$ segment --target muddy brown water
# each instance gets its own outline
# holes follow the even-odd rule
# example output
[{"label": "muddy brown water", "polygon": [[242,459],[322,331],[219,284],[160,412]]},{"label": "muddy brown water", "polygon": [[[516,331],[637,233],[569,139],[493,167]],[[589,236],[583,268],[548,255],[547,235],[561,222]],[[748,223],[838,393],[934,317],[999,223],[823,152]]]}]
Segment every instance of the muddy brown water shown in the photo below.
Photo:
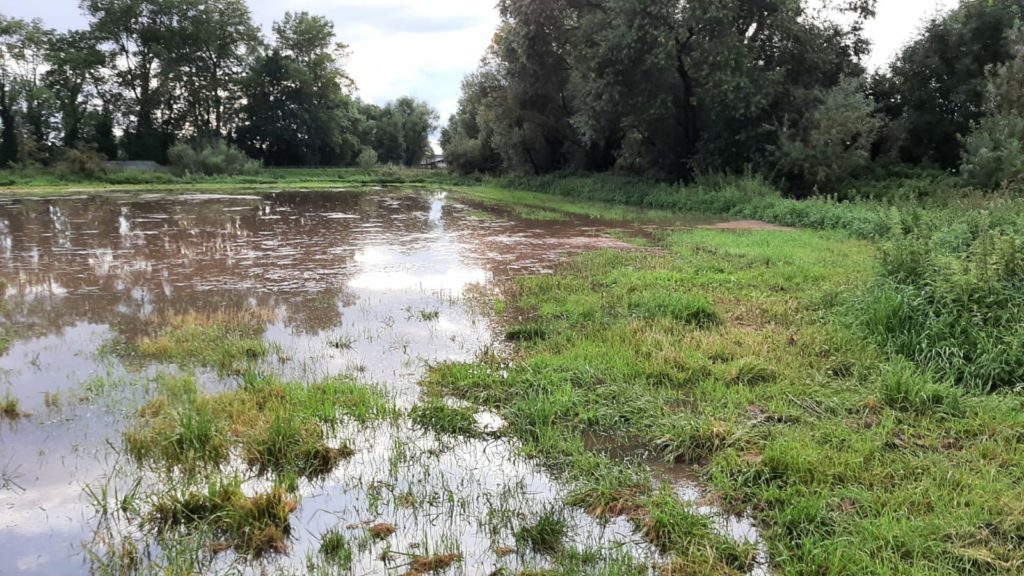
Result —
[{"label": "muddy brown water", "polygon": [[[608,235],[614,230],[646,235],[654,227],[577,218],[528,222],[509,212],[439,193],[383,190],[368,192],[302,192],[255,195],[98,195],[77,197],[0,199],[0,284],[5,291],[0,324],[14,339],[0,361],[0,395],[14,396],[29,417],[0,423],[0,574],[89,574],[99,525],[94,495],[110,499],[130,488],[120,452],[120,435],[152,376],[173,366],[126,366],[99,350],[116,336],[140,330],[146,319],[185,311],[270,310],[263,338],[279,346],[288,360],[267,367],[285,377],[309,381],[344,372],[385,387],[400,407],[415,405],[420,393],[416,384],[430,363],[470,359],[498,345],[493,317],[478,295],[498,295],[509,278],[548,272],[568,255],[593,248],[624,247]],[[302,505],[294,517],[291,553],[254,567],[226,554],[205,569],[212,573],[259,572],[300,573],[324,531],[339,528],[355,541],[368,522],[389,522],[400,529],[388,543],[357,546],[352,574],[403,573],[402,562],[381,560],[384,545],[395,551],[459,551],[465,558],[452,572],[470,574],[544,566],[544,559],[526,554],[497,557],[493,547],[512,544],[512,525],[557,504],[565,489],[542,469],[521,457],[510,441],[450,441],[397,422],[343,431],[359,450],[324,482],[302,486]],[[602,525],[579,511],[570,511],[571,541],[581,546],[621,550],[654,564],[657,555],[622,521]],[[210,389],[232,385],[212,372],[200,372],[201,381]],[[124,388],[114,401],[96,386]],[[342,351],[330,344],[340,339],[352,344]],[[412,495],[419,506],[401,506]]]}]

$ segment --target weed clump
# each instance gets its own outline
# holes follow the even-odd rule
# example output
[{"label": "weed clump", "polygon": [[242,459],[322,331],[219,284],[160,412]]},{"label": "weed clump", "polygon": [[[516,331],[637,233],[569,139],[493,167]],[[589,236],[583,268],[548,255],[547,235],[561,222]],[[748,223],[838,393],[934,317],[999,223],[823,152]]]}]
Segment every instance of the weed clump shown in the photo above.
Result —
[{"label": "weed clump", "polygon": [[681,415],[659,423],[663,427],[657,445],[666,458],[677,463],[701,463],[737,441],[737,433],[729,424],[706,416],[691,416]]},{"label": "weed clump", "polygon": [[319,550],[319,555],[329,564],[334,567],[342,569],[348,569],[352,564],[354,557],[354,553],[351,545],[346,537],[340,531],[332,530],[324,534],[321,540]]},{"label": "weed clump", "polygon": [[550,509],[543,513],[534,523],[522,527],[514,533],[517,546],[529,549],[536,553],[545,554],[553,554],[562,550],[564,546],[564,541],[568,532],[568,527],[565,519]]},{"label": "weed clump", "polygon": [[5,419],[11,421],[16,421],[28,415],[20,409],[20,404],[17,398],[8,391],[0,404],[0,419]]},{"label": "weed clump", "polygon": [[752,386],[767,384],[775,381],[779,377],[776,371],[759,360],[751,358],[744,358],[733,363],[729,368],[727,374],[727,379],[731,382],[739,385]]},{"label": "weed clump", "polygon": [[505,339],[510,342],[531,342],[545,340],[548,336],[548,331],[544,326],[538,323],[527,323],[506,330]]},{"label": "weed clump", "polygon": [[385,540],[391,537],[397,530],[394,525],[386,523],[379,523],[368,528],[367,531],[371,537],[377,540]]},{"label": "weed clump", "polygon": [[746,571],[757,553],[752,545],[742,546],[728,538],[716,537],[708,519],[689,511],[672,493],[663,491],[651,496],[645,503],[645,514],[632,516],[632,520],[649,542],[663,552],[674,551],[678,563],[691,563],[705,567],[700,573],[721,574],[737,571]]},{"label": "weed clump", "polygon": [[664,291],[647,291],[631,296],[628,306],[632,314],[642,319],[649,320],[664,318],[677,322],[702,328],[713,326],[721,322],[720,316],[710,301],[705,296],[682,293],[675,293]]},{"label": "weed clump", "polygon": [[171,495],[157,502],[152,509],[152,521],[161,532],[199,527],[209,531],[215,542],[209,548],[213,551],[233,550],[242,555],[258,558],[270,554],[281,554],[287,552],[291,533],[290,516],[299,506],[283,487],[275,487],[266,493],[249,496],[241,490],[241,480],[235,479],[214,483],[206,492],[191,492]]},{"label": "weed clump", "polygon": [[882,245],[883,276],[861,300],[861,324],[889,349],[969,389],[987,391],[1016,388],[1024,383],[1024,231],[1010,232],[960,230],[955,239],[952,231],[926,230],[923,224],[918,232],[895,235]]},{"label": "weed clump", "polygon": [[448,554],[429,556],[420,556],[414,557],[410,565],[410,574],[414,575],[440,572],[446,570],[463,559],[462,555],[457,553]]},{"label": "weed clump", "polygon": [[885,367],[876,378],[879,396],[885,405],[897,410],[921,414],[933,413],[954,416],[962,413],[962,393],[949,386],[943,386],[935,383],[930,376],[908,362],[898,360]]},{"label": "weed clump", "polygon": [[353,456],[355,451],[346,444],[336,447],[328,446],[323,437],[323,424],[317,421],[305,420],[293,414],[277,414],[269,426],[262,434],[254,433],[244,447],[247,464],[262,474],[270,472],[281,474],[293,473],[305,478],[317,478],[325,476],[335,469],[339,463]]}]

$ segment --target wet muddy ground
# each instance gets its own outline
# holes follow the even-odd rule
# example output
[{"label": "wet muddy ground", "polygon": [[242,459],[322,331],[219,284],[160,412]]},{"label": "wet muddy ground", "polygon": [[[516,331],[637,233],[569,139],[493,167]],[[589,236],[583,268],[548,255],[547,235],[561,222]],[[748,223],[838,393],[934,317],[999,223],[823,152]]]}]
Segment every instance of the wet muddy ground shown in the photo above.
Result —
[{"label": "wet muddy ground", "polygon": [[[258,319],[258,336],[273,352],[258,361],[260,373],[284,380],[312,383],[341,373],[382,388],[401,415],[420,401],[418,383],[431,363],[465,360],[503,348],[494,314],[510,278],[547,272],[570,254],[597,248],[636,249],[614,237],[650,235],[653,226],[595,221],[582,218],[531,220],[441,193],[376,191],[277,193],[259,196],[103,195],[46,199],[0,199],[0,284],[5,296],[0,316],[0,399],[15,407],[0,423],[0,556],[4,574],[126,573],[135,568],[181,565],[175,554],[193,553],[205,573],[306,573],[326,534],[340,533],[353,545],[352,574],[407,573],[417,556],[459,556],[449,573],[486,574],[547,566],[544,554],[515,549],[515,527],[560,506],[565,488],[549,473],[519,455],[514,441],[483,436],[456,439],[421,428],[404,415],[361,425],[349,422],[331,434],[354,447],[354,454],[317,481],[300,480],[287,551],[257,559],[206,550],[178,551],[122,514],[154,484],[168,480],[131,463],[124,452],[123,432],[137,423],[139,408],[154,397],[153,382],[159,375],[189,372],[207,392],[237,388],[239,375],[209,367],[185,368],[172,362],[130,361],[114,352],[117,342],[143,340],[157,322],[193,315],[224,315]],[[564,510],[569,544],[630,555],[654,567],[658,554],[624,520],[604,524],[577,510]],[[681,497],[715,515],[690,480],[665,478],[679,484]],[[737,519],[722,518],[722,530],[754,540],[757,532]],[[366,536],[368,527],[393,525],[395,534],[380,539]],[[481,426],[500,427],[500,418],[480,412]],[[260,477],[248,476],[243,489],[259,491]]]}]

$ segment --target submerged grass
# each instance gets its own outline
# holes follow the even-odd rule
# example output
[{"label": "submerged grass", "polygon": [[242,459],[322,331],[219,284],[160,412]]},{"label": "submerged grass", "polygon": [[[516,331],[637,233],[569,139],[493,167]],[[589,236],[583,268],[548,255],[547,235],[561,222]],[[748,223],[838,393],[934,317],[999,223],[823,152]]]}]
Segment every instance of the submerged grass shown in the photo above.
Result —
[{"label": "submerged grass", "polygon": [[[339,376],[311,384],[284,381],[251,371],[242,375],[237,389],[212,394],[201,391],[192,375],[157,376],[154,397],[138,411],[137,420],[124,432],[123,439],[130,464],[142,466],[140,475],[127,495],[109,494],[109,488],[89,489],[101,518],[116,517],[109,541],[93,564],[117,574],[124,558],[136,558],[139,567],[160,571],[164,562],[172,572],[189,565],[188,573],[205,573],[217,555],[230,550],[247,560],[288,552],[293,534],[291,515],[298,509],[301,480],[316,481],[331,473],[341,461],[354,455],[353,448],[337,437],[343,423],[367,424],[395,413],[394,407],[381,390]],[[326,535],[318,565],[342,571],[351,561],[352,550],[340,534]],[[184,554],[183,558],[172,557],[141,560],[154,542],[165,555]],[[121,525],[131,527],[128,538],[116,532]],[[144,536],[140,541],[134,532],[140,530]]]},{"label": "submerged grass", "polygon": [[8,390],[0,402],[0,419],[4,419],[10,421],[16,421],[26,416],[26,414],[21,410],[19,399]]},{"label": "submerged grass", "polygon": [[666,574],[722,574],[747,570],[754,551],[720,535],[672,495],[651,489],[649,479],[627,463],[617,463],[586,449],[583,436],[593,432],[628,438],[674,462],[692,463],[724,509],[750,512],[761,527],[776,574],[1017,574],[1024,569],[1024,489],[1019,477],[1024,465],[1024,403],[1015,393],[990,395],[881,350],[858,326],[864,308],[855,304],[881,271],[872,245],[841,234],[817,232],[729,232],[696,230],[675,233],[664,241],[664,253],[599,252],[578,257],[557,274],[518,280],[508,311],[529,322],[508,332],[519,348],[512,365],[492,359],[436,366],[425,381],[427,388],[498,411],[527,452],[563,469],[574,486],[569,502],[602,517],[626,517],[671,558]]}]

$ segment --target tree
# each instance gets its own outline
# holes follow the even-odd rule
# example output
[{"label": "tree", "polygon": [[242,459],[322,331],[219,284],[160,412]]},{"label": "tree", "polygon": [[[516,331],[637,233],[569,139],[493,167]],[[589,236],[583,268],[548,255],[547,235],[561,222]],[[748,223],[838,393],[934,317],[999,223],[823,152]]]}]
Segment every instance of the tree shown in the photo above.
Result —
[{"label": "tree", "polygon": [[862,81],[855,79],[846,79],[834,88],[817,92],[818,104],[802,118],[796,129],[783,129],[778,145],[773,148],[772,158],[776,165],[776,171],[789,186],[790,192],[798,195],[832,192],[837,185],[849,179],[870,164],[872,146],[884,122],[876,112],[874,102],[866,95]]},{"label": "tree", "polygon": [[859,61],[868,48],[861,35],[861,23],[873,14],[874,0],[825,2],[829,10],[811,11],[802,1],[786,0],[506,0],[499,4],[503,21],[478,75],[488,81],[482,97],[464,98],[455,120],[462,125],[450,130],[445,140],[450,150],[469,158],[486,152],[476,134],[486,134],[487,145],[500,154],[504,168],[537,173],[571,167],[605,170],[615,166],[643,167],[661,177],[688,180],[699,170],[738,170],[752,164],[766,164],[768,150],[776,144],[786,118],[798,118],[814,101],[818,91],[835,87],[843,77],[863,74]]},{"label": "tree", "polygon": [[162,125],[168,117],[165,97],[170,94],[169,77],[161,73],[163,64],[171,57],[169,47],[176,32],[175,17],[178,0],[81,0],[82,11],[91,18],[91,29],[106,50],[109,68],[126,99],[124,146],[129,159],[165,161],[167,149],[172,136]]},{"label": "tree", "polygon": [[0,168],[4,168],[18,161],[18,135],[15,114],[14,92],[11,86],[15,76],[14,70],[15,48],[16,39],[24,26],[23,21],[7,18],[0,14],[0,125]]},{"label": "tree", "polygon": [[175,5],[176,31],[168,39],[165,73],[176,96],[177,109],[173,120],[175,132],[179,135],[194,135],[210,141],[224,137],[233,126],[242,100],[241,86],[257,47],[261,42],[259,31],[252,21],[250,11],[244,0],[183,0]]},{"label": "tree", "polygon": [[1024,181],[1024,28],[1018,27],[1008,34],[1012,58],[1003,64],[991,68],[986,93],[986,116],[974,125],[969,135],[963,139],[963,159],[961,168],[965,176],[979,186],[990,189],[1012,181]]},{"label": "tree", "polygon": [[495,172],[502,166],[502,158],[493,145],[493,131],[491,125],[481,118],[491,92],[501,90],[494,77],[484,72],[478,72],[467,76],[462,85],[463,92],[460,99],[458,111],[450,117],[447,125],[441,132],[440,143],[449,164],[453,169],[463,173],[486,172]]},{"label": "tree", "polygon": [[438,119],[437,113],[427,104],[409,97],[403,97],[380,108],[370,105],[367,109],[367,116],[370,122],[369,138],[378,156],[378,161],[386,164],[419,165],[431,150],[429,136],[435,130]]},{"label": "tree", "polygon": [[99,70],[105,62],[104,54],[98,49],[96,41],[91,33],[80,31],[73,31],[61,34],[56,34],[51,40],[47,48],[47,60],[49,67],[44,76],[44,81],[54,98],[59,110],[62,135],[61,139],[63,146],[70,148],[76,146],[82,138],[83,125],[86,120],[89,103],[95,96],[90,90],[90,82],[95,82]]},{"label": "tree", "polygon": [[53,99],[43,82],[43,74],[46,67],[46,49],[53,33],[38,20],[28,21],[0,17],[0,91],[3,101],[0,105],[0,116],[3,120],[3,162],[37,162],[46,160],[53,135],[56,131]]},{"label": "tree", "polygon": [[888,76],[878,80],[891,85],[881,93],[886,97],[881,103],[891,119],[903,119],[907,126],[907,139],[899,149],[902,160],[913,162],[930,161],[946,168],[956,167],[961,159],[961,142],[958,136],[965,135],[984,115],[989,69],[1010,59],[1011,49],[1007,34],[1024,15],[1024,0],[965,0],[957,9],[928,23],[919,37],[905,48],[892,66]]},{"label": "tree", "polygon": [[343,67],[348,47],[335,41],[333,24],[328,19],[303,12],[286,14],[283,20],[274,24],[275,46],[257,59],[244,83],[243,92],[246,101],[242,111],[243,122],[238,131],[237,137],[247,151],[270,165],[304,164],[309,165],[351,164],[359,153],[357,104],[349,93],[354,86]]}]

